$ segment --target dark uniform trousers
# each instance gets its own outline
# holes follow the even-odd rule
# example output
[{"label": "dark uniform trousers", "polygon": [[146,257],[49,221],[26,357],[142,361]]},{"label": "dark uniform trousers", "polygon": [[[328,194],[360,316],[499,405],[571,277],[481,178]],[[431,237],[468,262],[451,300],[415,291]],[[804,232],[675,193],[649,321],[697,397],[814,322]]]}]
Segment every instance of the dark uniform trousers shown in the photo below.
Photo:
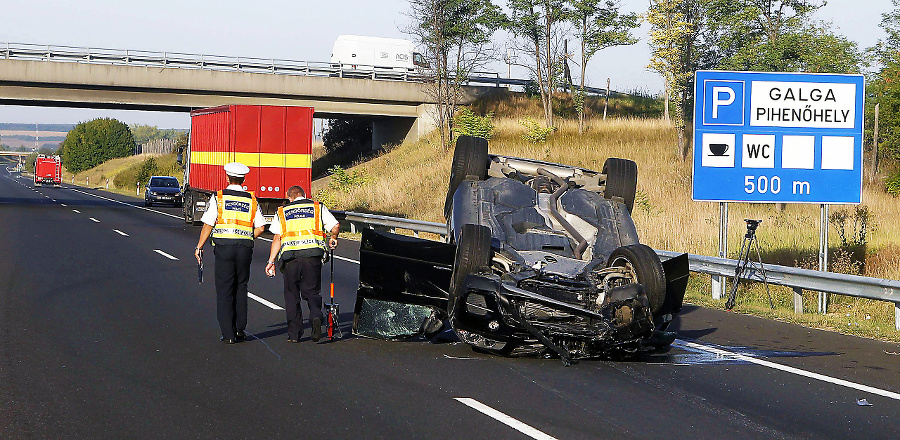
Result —
[{"label": "dark uniform trousers", "polygon": [[217,296],[217,314],[222,336],[228,339],[236,339],[236,331],[244,331],[247,325],[247,317],[248,285],[253,248],[244,246],[226,245],[215,245],[214,249],[215,261],[215,281]]},{"label": "dark uniform trousers", "polygon": [[301,300],[306,300],[310,313],[310,320],[318,318],[321,323],[322,318],[321,277],[322,257],[298,257],[285,262],[283,270],[285,306],[288,329],[288,334],[291,339],[298,340],[303,331]]}]

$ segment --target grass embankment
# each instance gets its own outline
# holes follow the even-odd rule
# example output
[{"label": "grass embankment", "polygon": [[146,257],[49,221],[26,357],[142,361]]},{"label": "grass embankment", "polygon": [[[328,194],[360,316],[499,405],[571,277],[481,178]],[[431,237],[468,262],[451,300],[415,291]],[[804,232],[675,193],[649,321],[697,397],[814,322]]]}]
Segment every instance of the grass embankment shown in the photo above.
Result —
[{"label": "grass embankment", "polygon": [[68,183],[74,183],[75,185],[106,189],[113,192],[126,195],[139,196],[137,189],[137,183],[140,177],[142,190],[149,175],[164,175],[176,177],[180,183],[184,175],[181,167],[175,162],[175,153],[162,155],[154,154],[142,154],[120,158],[110,160],[88,170],[74,174],[66,171],[63,172],[63,182]]},{"label": "grass embankment", "polygon": [[[495,122],[495,133],[489,147],[490,153],[531,158],[600,170],[607,157],[621,157],[637,161],[639,171],[638,194],[633,216],[643,242],[655,248],[709,255],[716,255],[718,236],[718,204],[691,201],[691,162],[681,160],[676,148],[675,132],[669,125],[656,120],[616,119],[590,121],[584,136],[577,133],[577,122],[563,121],[546,144],[533,144],[522,139],[526,131],[516,118],[498,118]],[[367,212],[424,220],[443,222],[443,210],[452,153],[439,146],[434,135],[415,143],[406,143],[346,171],[357,177],[355,185],[330,185],[317,181],[313,190],[337,209]],[[781,212],[772,204],[732,204],[730,208],[728,243],[730,257],[736,258],[744,231],[744,218],[764,219],[757,234],[764,263],[809,267],[817,256],[819,206],[789,205]],[[777,309],[769,310],[765,291],[760,285],[741,289],[735,311],[886,340],[900,341],[900,334],[894,330],[894,304],[832,295],[828,314],[794,315],[791,289],[771,286]],[[831,228],[832,269],[847,272],[861,271],[866,276],[900,279],[900,221],[900,203],[879,188],[866,186],[862,200],[871,213],[866,248],[857,254],[860,261],[855,263],[849,254],[836,253],[841,244],[836,229]],[[709,276],[694,275],[688,297],[692,303],[722,308],[723,302],[709,299]],[[805,310],[816,311],[816,295],[808,292],[804,294]],[[832,211],[848,208],[832,207]]]}]

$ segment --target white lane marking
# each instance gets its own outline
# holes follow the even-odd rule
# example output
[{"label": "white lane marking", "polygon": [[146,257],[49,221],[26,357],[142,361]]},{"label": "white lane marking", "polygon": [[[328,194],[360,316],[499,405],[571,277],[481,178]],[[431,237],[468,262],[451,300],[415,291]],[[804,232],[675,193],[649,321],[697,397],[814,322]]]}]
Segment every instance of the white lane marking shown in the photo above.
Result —
[{"label": "white lane marking", "polygon": [[78,210],[73,209],[72,211],[76,213],[80,213],[78,214],[82,213]]},{"label": "white lane marking", "polygon": [[257,301],[266,306],[271,308],[275,310],[283,310],[285,309],[269,301],[249,292],[248,293],[248,297]]},{"label": "white lane marking", "polygon": [[360,263],[359,261],[344,257],[338,256],[339,255],[334,255],[334,258],[340,260],[349,262],[357,264],[361,264]]},{"label": "white lane marking", "polygon": [[[76,192],[110,201],[132,207],[160,214],[179,219],[184,219],[180,216],[177,216],[164,212],[154,210],[124,202],[89,193],[72,188],[67,188]],[[360,264],[359,261],[335,255],[335,259],[341,260],[357,264]],[[268,238],[262,237],[258,237],[258,239],[270,242],[273,240]]]},{"label": "white lane marking", "polygon": [[120,235],[128,237],[130,235],[117,229],[112,230]]},{"label": "white lane marking", "polygon": [[91,217],[90,216],[90,220],[95,221],[93,222],[99,223],[100,221],[98,219]]},{"label": "white lane marking", "polygon": [[154,253],[155,252],[168,258],[172,260],[179,260],[179,259],[167,253],[157,249],[154,249]]},{"label": "white lane marking", "polygon": [[749,356],[744,355],[713,347],[693,342],[677,340],[677,343],[689,347],[705,351],[722,356],[726,356],[763,366],[806,377],[870,393],[897,400],[900,400],[900,393],[892,392],[869,386],[800,369]]},{"label": "white lane marking", "polygon": [[184,219],[180,216],[174,215],[164,212],[154,210],[128,203],[101,196],[78,190],[73,188],[69,188],[70,190],[87,195],[109,201],[128,206],[160,214],[179,219]]},{"label": "white lane marking", "polygon": [[476,410],[534,439],[549,440],[556,440],[555,438],[511,417],[484,404],[472,398],[462,398],[458,397],[453,399]]},{"label": "white lane marking", "polygon": [[61,206],[66,207],[67,207],[67,205],[63,203],[61,203]]}]

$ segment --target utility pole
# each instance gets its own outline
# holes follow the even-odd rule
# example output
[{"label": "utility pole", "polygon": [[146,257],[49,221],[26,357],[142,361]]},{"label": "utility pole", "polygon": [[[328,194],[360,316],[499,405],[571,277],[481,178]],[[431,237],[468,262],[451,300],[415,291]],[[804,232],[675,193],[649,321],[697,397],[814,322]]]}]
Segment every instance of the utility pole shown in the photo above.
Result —
[{"label": "utility pole", "polygon": [[870,181],[875,181],[878,170],[878,154],[879,132],[879,117],[880,103],[876,103],[875,108],[874,124],[873,143],[872,173],[870,177]]}]

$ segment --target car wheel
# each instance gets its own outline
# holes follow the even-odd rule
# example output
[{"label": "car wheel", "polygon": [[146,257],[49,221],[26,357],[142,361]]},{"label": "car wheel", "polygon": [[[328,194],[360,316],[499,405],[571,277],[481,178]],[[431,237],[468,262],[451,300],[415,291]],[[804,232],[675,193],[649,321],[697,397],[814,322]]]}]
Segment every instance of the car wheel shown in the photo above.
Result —
[{"label": "car wheel", "polygon": [[145,201],[144,205],[147,207],[152,207],[152,204],[149,200],[145,199]]},{"label": "car wheel", "polygon": [[444,208],[445,218],[449,216],[451,206],[454,193],[464,179],[468,176],[474,176],[479,180],[483,180],[487,177],[488,159],[488,145],[486,139],[465,135],[461,135],[457,140],[451,167],[450,180]]},{"label": "car wheel", "polygon": [[642,285],[650,303],[652,313],[656,314],[662,307],[666,297],[666,284],[664,271],[661,263],[655,251],[648,246],[641,244],[634,244],[620,247],[613,251],[609,258],[607,267],[626,267],[632,270],[636,278],[636,282]]},{"label": "car wheel", "polygon": [[622,199],[629,213],[632,212],[636,193],[637,175],[637,167],[636,163],[630,160],[615,158],[608,158],[604,164],[602,173],[606,175],[606,180],[604,192],[604,197],[610,199],[614,197],[618,197]]},{"label": "car wheel", "polygon": [[465,224],[462,228],[458,239],[450,287],[450,296],[448,304],[448,314],[453,316],[459,294],[458,290],[466,276],[490,265],[491,255],[491,229],[485,226],[473,224]]}]

